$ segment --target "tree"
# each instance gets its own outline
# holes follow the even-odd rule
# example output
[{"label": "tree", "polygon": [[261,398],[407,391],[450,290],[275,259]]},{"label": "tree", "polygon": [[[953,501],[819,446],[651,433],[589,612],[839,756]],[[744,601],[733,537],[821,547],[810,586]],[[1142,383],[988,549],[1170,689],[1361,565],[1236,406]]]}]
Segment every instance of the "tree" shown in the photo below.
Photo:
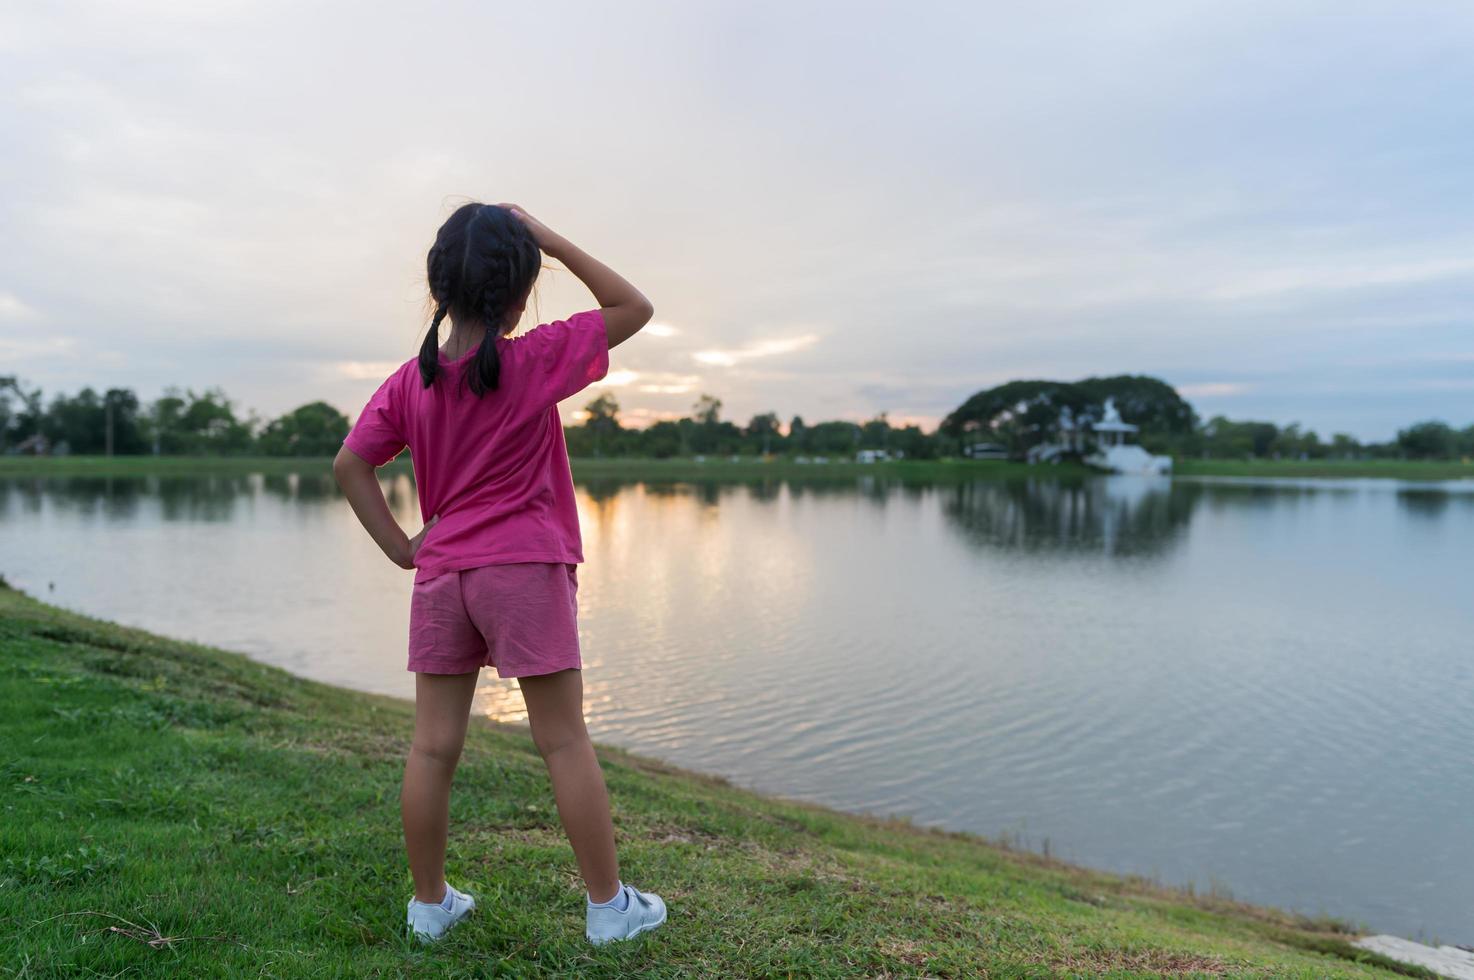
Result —
[{"label": "tree", "polygon": [[264,454],[274,456],[324,456],[334,454],[342,444],[349,430],[348,418],[332,406],[320,400],[302,406],[274,420],[265,427],[259,439],[259,448]]},{"label": "tree", "polygon": [[0,449],[16,445],[41,433],[45,415],[42,405],[43,392],[40,388],[25,389],[16,376],[0,376]]},{"label": "tree", "polygon": [[170,389],[152,405],[150,424],[156,450],[166,454],[223,454],[244,452],[252,447],[253,440],[250,425],[235,418],[232,404],[220,389],[210,389],[199,395],[191,390],[182,394],[176,389]]},{"label": "tree", "polygon": [[884,450],[889,448],[889,438],[892,430],[888,418],[888,413],[882,411],[878,416],[864,423],[861,428],[861,440],[860,444],[863,448]]},{"label": "tree", "polygon": [[1441,421],[1428,420],[1398,431],[1396,441],[1399,449],[1408,456],[1415,458],[1448,458],[1452,456],[1458,443],[1458,438],[1454,430],[1447,424]]},{"label": "tree", "polygon": [[1011,382],[976,393],[943,420],[940,431],[945,435],[957,437],[965,441],[990,441],[1003,443],[1014,458],[1021,458],[1032,446],[1052,440],[1058,434],[1062,417],[1066,410],[1075,421],[1093,421],[1101,416],[1101,405],[1088,393],[1076,385],[1061,382],[1037,380]]},{"label": "tree", "polygon": [[666,458],[677,455],[683,451],[681,428],[677,422],[662,420],[651,425],[640,433],[639,445],[642,454],[656,458]]},{"label": "tree", "polygon": [[1092,400],[1103,406],[1107,398],[1113,401],[1123,421],[1139,426],[1141,441],[1148,443],[1154,441],[1153,437],[1179,437],[1191,435],[1197,425],[1196,413],[1172,386],[1156,378],[1144,375],[1119,375],[1107,377],[1090,377],[1075,385]]},{"label": "tree", "polygon": [[802,416],[796,415],[790,420],[787,438],[788,445],[791,449],[800,452],[808,451],[807,428]]},{"label": "tree", "polygon": [[1352,458],[1361,452],[1362,447],[1355,437],[1346,433],[1335,433],[1332,438],[1329,449],[1332,454],[1341,458]]},{"label": "tree", "polygon": [[604,393],[585,405],[586,416],[585,427],[592,437],[594,456],[602,455],[606,444],[616,438],[621,428],[618,419],[619,405],[612,394]]},{"label": "tree", "polygon": [[772,445],[781,438],[779,417],[774,412],[766,412],[752,417],[746,428],[745,433],[746,438],[752,442],[755,448],[765,455],[770,454]]},{"label": "tree", "polygon": [[693,418],[700,424],[707,426],[714,426],[718,423],[722,402],[714,396],[707,394],[702,394],[697,402],[693,407]]}]

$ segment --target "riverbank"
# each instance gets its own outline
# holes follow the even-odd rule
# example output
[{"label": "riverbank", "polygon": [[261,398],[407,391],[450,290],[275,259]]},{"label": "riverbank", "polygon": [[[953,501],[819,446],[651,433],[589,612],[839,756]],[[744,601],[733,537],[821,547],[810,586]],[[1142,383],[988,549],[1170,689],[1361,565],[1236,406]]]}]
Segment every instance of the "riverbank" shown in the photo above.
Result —
[{"label": "riverbank", "polygon": [[[995,460],[911,460],[866,464],[845,460],[801,463],[789,458],[760,459],[747,457],[733,461],[725,457],[681,458],[576,458],[571,461],[575,478],[580,480],[749,482],[766,479],[849,480],[859,476],[878,476],[905,481],[930,482],[977,479],[1017,479],[1035,477],[1080,477],[1094,474],[1089,468],[1074,464],[1038,466]],[[330,473],[331,459],[326,457],[91,456],[32,457],[0,455],[0,476],[149,476],[260,473]],[[1305,478],[1384,478],[1417,481],[1474,480],[1474,463],[1455,461],[1379,460],[1214,460],[1186,459],[1176,462],[1176,475]],[[389,465],[391,470],[411,472],[407,453]]]},{"label": "riverbank", "polygon": [[442,945],[422,950],[400,937],[407,886],[397,818],[398,778],[413,723],[411,704],[305,681],[233,653],[167,639],[71,614],[0,586],[0,693],[10,712],[0,734],[6,817],[0,824],[0,963],[22,974],[224,975],[531,974],[614,976],[653,970],[671,976],[893,976],[1202,975],[1302,977],[1428,976],[1352,947],[1349,927],[1082,869],[980,840],[761,796],[613,748],[599,747],[612,795],[626,878],[667,896],[672,918],[660,931],[632,944],[595,950],[582,941],[582,893],[571,851],[561,835],[544,769],[523,728],[479,720],[472,727],[456,789],[450,858],[453,879],[479,896],[479,912]]}]

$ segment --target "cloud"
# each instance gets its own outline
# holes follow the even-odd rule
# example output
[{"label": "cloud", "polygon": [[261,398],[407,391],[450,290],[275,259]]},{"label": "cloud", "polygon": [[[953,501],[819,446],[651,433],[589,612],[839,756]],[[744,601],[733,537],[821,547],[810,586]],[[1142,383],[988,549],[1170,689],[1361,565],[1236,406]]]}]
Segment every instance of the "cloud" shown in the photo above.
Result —
[{"label": "cloud", "polygon": [[331,367],[338,377],[356,381],[371,380],[383,380],[400,368],[404,361],[340,361]]},{"label": "cloud", "polygon": [[0,320],[10,320],[14,321],[35,319],[40,315],[34,308],[25,303],[13,293],[8,291],[0,291]]},{"label": "cloud", "polygon": [[1203,382],[1177,386],[1177,391],[1183,398],[1206,397],[1225,397],[1243,394],[1253,389],[1254,385],[1241,382]]},{"label": "cloud", "polygon": [[670,337],[679,334],[681,331],[674,327],[664,323],[658,322],[650,322],[641,331],[641,335],[647,335],[662,338]]},{"label": "cloud", "polygon": [[9,360],[23,360],[56,357],[72,353],[78,348],[74,339],[69,337],[52,337],[51,338],[23,339],[0,338],[0,359]]},{"label": "cloud", "polygon": [[[594,383],[591,387],[628,387],[633,386],[636,391],[649,394],[680,394],[692,391],[701,379],[699,375],[686,375],[663,372],[645,372],[628,369],[622,369],[609,372],[604,379]],[[644,383],[635,385],[638,380]]]},{"label": "cloud", "polygon": [[789,338],[766,340],[755,342],[742,348],[725,350],[717,349],[695,352],[691,356],[700,363],[716,366],[730,367],[752,359],[769,357],[793,352],[810,347],[820,339],[817,334],[806,334]]},{"label": "cloud", "polygon": [[639,372],[626,369],[608,371],[604,378],[592,383],[591,387],[622,387],[632,384],[639,376]]}]

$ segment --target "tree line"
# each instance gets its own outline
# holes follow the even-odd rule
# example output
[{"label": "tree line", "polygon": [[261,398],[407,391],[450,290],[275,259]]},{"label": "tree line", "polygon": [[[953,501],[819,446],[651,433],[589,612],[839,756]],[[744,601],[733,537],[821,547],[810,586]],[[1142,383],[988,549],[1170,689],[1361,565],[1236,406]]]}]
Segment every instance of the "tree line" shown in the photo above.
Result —
[{"label": "tree line", "polygon": [[[564,428],[571,456],[660,457],[695,455],[800,455],[844,458],[864,449],[908,458],[927,459],[964,455],[979,444],[1021,460],[1032,446],[1058,438],[1064,428],[1100,420],[1110,399],[1124,420],[1140,427],[1139,442],[1154,452],[1205,458],[1367,458],[1459,459],[1474,456],[1474,424],[1459,429],[1437,419],[1412,424],[1387,443],[1364,443],[1342,432],[1325,439],[1299,425],[1213,417],[1204,422],[1171,385],[1151,377],[1127,375],[1074,382],[1016,381],[977,392],[929,432],[916,425],[893,425],[885,412],[863,422],[833,420],[810,423],[795,414],[785,425],[774,411],[752,416],[745,425],[722,418],[722,401],[703,394],[686,416],[636,428],[623,425],[616,396],[605,393],[587,402],[582,423]],[[171,389],[145,405],[130,388],[92,389],[44,398],[42,391],[11,376],[0,376],[0,453],[323,456],[335,453],[349,430],[348,417],[324,401],[312,401],[269,421],[240,411],[221,389]]]}]

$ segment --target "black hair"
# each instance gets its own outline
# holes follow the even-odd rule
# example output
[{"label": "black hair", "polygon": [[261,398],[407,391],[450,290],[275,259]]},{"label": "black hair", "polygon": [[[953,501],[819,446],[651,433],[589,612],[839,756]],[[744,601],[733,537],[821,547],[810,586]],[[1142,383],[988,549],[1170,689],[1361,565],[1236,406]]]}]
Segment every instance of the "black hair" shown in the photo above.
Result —
[{"label": "black hair", "polygon": [[478,397],[498,387],[500,365],[496,344],[508,312],[526,298],[541,266],[541,252],[527,226],[506,208],[471,202],[460,207],[443,223],[427,256],[427,273],[430,297],[436,308],[417,361],[425,388],[432,386],[439,372],[439,325],[447,314],[459,322],[483,321],[487,330],[467,376],[470,388]]}]

